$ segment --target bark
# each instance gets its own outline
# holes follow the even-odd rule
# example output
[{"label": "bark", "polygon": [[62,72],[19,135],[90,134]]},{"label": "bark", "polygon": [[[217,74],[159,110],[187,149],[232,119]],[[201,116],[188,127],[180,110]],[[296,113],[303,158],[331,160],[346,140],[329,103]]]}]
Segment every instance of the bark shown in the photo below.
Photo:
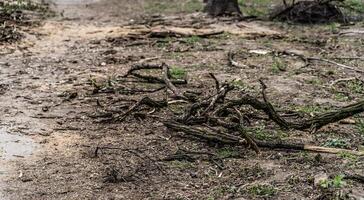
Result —
[{"label": "bark", "polygon": [[242,13],[240,9],[238,4],[238,0],[205,0],[203,1],[207,4],[206,5],[204,9],[204,12],[206,12],[210,15],[212,16],[231,15],[242,15]]}]

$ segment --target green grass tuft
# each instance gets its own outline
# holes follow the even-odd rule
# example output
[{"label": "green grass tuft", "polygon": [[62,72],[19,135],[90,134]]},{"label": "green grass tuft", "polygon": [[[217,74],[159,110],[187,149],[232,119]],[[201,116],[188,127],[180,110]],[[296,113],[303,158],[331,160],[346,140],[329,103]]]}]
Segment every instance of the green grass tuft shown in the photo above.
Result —
[{"label": "green grass tuft", "polygon": [[156,13],[191,13],[195,12],[200,11],[203,9],[203,5],[201,1],[197,0],[181,1],[170,1],[172,2],[159,1],[153,0],[155,1],[148,1],[148,2],[145,7],[146,12],[155,14]]},{"label": "green grass tuft", "polygon": [[324,146],[328,147],[339,148],[348,148],[349,145],[348,142],[342,139],[332,138],[334,139],[329,139],[329,140],[325,142]]},{"label": "green grass tuft", "polygon": [[357,131],[358,131],[362,138],[364,138],[364,120],[363,119],[359,119],[356,124]]},{"label": "green grass tuft", "polygon": [[183,69],[178,67],[174,67],[170,68],[170,73],[173,79],[182,79],[186,78],[187,74],[186,70]]},{"label": "green grass tuft", "polygon": [[273,57],[273,62],[272,67],[271,69],[274,74],[278,74],[279,72],[286,71],[286,66],[283,60],[277,57]]},{"label": "green grass tuft", "polygon": [[260,185],[256,185],[252,186],[248,189],[249,193],[254,195],[257,196],[266,197],[270,197],[274,196],[277,192],[277,189],[270,185],[264,184],[258,184]]},{"label": "green grass tuft", "polygon": [[332,188],[341,188],[346,185],[346,182],[344,180],[344,175],[339,174],[341,175],[336,175],[333,179],[329,179],[323,180],[319,183],[320,187],[325,189]]}]

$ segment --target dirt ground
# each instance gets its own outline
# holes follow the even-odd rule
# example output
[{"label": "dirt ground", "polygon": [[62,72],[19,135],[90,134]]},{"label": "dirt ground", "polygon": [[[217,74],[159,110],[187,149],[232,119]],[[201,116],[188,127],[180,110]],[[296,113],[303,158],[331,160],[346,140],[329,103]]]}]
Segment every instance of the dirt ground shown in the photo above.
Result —
[{"label": "dirt ground", "polygon": [[[311,116],[356,102],[363,99],[364,89],[363,73],[325,62],[314,61],[309,65],[295,56],[275,53],[287,51],[311,57],[322,57],[364,71],[364,22],[358,22],[347,25],[335,23],[316,25],[302,25],[258,20],[237,22],[222,19],[213,23],[224,27],[246,30],[241,34],[225,33],[207,37],[171,37],[153,38],[141,36],[125,38],[125,31],[132,31],[138,25],[171,23],[167,19],[153,14],[160,12],[168,16],[181,17],[172,23],[183,23],[185,19],[209,20],[192,11],[201,7],[194,1],[166,1],[172,5],[165,7],[160,5],[162,1],[142,0],[104,0],[95,2],[55,0],[51,7],[56,13],[55,17],[45,19],[41,24],[28,30],[24,39],[14,44],[3,44],[0,56],[0,122],[2,129],[11,134],[19,134],[33,141],[34,148],[32,155],[0,160],[0,199],[9,199],[209,199],[364,199],[364,184],[353,180],[337,180],[341,173],[364,174],[364,157],[345,153],[329,154],[295,151],[263,149],[260,155],[245,147],[231,147],[171,136],[162,123],[152,117],[142,118],[130,116],[123,122],[102,122],[102,118],[119,114],[145,95],[158,99],[164,96],[164,90],[146,94],[136,89],[154,89],[155,85],[126,81],[122,77],[133,64],[143,61],[158,63],[164,62],[181,71],[188,80],[188,84],[180,87],[195,91],[211,93],[215,86],[208,73],[214,73],[219,80],[232,82],[243,91],[259,97],[260,93],[259,79],[263,79],[268,87],[267,94],[274,105],[282,112],[290,110],[301,116]],[[364,124],[363,115],[356,115],[346,120],[326,126],[314,133],[307,131],[282,130],[260,113],[252,121],[251,134],[260,139],[292,141],[321,146],[359,150],[364,147]],[[222,157],[219,163],[207,159],[202,155],[192,160],[165,160],[181,149],[213,153]],[[166,111],[141,110],[164,118],[181,109],[177,106]],[[243,66],[228,66],[228,52],[235,52],[234,60]],[[324,174],[329,176],[327,187],[322,184],[314,184]]]}]

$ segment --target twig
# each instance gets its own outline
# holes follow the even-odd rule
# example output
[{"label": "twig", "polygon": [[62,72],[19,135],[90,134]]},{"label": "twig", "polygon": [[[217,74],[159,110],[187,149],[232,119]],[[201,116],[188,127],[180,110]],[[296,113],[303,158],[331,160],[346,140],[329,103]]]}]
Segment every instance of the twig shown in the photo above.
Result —
[{"label": "twig", "polygon": [[[137,71],[148,69],[156,69],[163,70],[163,63],[162,65],[150,64],[143,63],[139,63],[132,66],[123,77],[124,78],[125,78],[131,75],[138,78],[142,79],[148,82],[149,83],[157,83],[164,84],[165,82],[165,80],[161,78],[152,76],[143,75],[136,72]],[[174,80],[170,82],[174,84],[185,84],[188,82],[185,80]]]},{"label": "twig", "polygon": [[163,79],[168,89],[170,89],[174,95],[174,97],[181,99],[188,100],[188,98],[187,98],[182,94],[178,91],[178,90],[173,84],[169,78],[169,69],[168,64],[167,66],[164,62],[162,65],[163,71]]},{"label": "twig", "polygon": [[[266,96],[264,102],[261,101],[249,95],[245,95],[239,99],[229,101],[220,108],[215,111],[215,115],[218,116],[222,115],[228,108],[232,108],[236,106],[249,105],[258,110],[265,112],[269,117],[273,121],[283,128],[290,129],[304,130],[313,128],[318,129],[328,124],[336,122],[354,115],[359,113],[364,112],[364,100],[358,102],[341,108],[337,110],[321,114],[310,119],[303,120],[300,122],[289,122],[285,120],[280,116],[276,112],[273,107],[268,101]],[[265,96],[264,92],[262,96]]]},{"label": "twig", "polygon": [[352,70],[357,72],[364,73],[364,70],[362,70],[346,65],[332,61],[327,59],[313,57],[309,57],[306,59],[311,60],[313,60],[318,61],[325,62],[338,66],[343,68]]},{"label": "twig", "polygon": [[281,53],[282,54],[291,56],[295,56],[299,58],[305,62],[312,61],[317,61],[329,63],[343,68],[346,69],[352,70],[357,72],[364,73],[364,70],[358,69],[354,67],[350,66],[335,62],[335,61],[330,60],[322,58],[312,57],[306,57],[305,55],[296,53],[295,52],[285,51],[273,51],[277,54]]},{"label": "twig", "polygon": [[243,116],[241,112],[237,109],[235,107],[235,110],[238,115],[240,120],[239,127],[240,128],[238,128],[241,135],[247,142],[254,151],[258,154],[260,154],[260,150],[255,141],[247,132],[243,126]]},{"label": "twig", "polygon": [[218,80],[214,74],[213,73],[209,73],[210,77],[214,80],[215,84],[216,91],[218,92],[220,88],[220,84]]},{"label": "twig", "polygon": [[239,62],[234,61],[234,58],[235,54],[230,51],[228,53],[228,62],[229,66],[240,68],[248,67],[247,65],[238,63]]},{"label": "twig", "polygon": [[124,76],[125,77],[126,77],[132,74],[133,72],[144,69],[162,69],[162,66],[160,65],[151,64],[139,63],[141,64],[136,64],[131,67]]},{"label": "twig", "polygon": [[334,57],[331,59],[345,60],[360,60],[364,61],[364,57]]},{"label": "twig", "polygon": [[364,183],[364,176],[362,175],[357,174],[353,174],[345,173],[344,179],[348,179],[360,182],[360,183]]},{"label": "twig", "polygon": [[332,86],[333,86],[341,82],[351,81],[356,80],[358,80],[358,78],[354,77],[349,77],[351,78],[346,78],[338,79],[334,81],[331,81],[333,82],[329,85]]},{"label": "twig", "polygon": [[203,111],[201,115],[202,115],[202,116],[207,114],[210,110],[214,109],[215,106],[218,100],[223,99],[230,90],[234,88],[233,87],[227,84],[225,85],[219,89],[217,94],[213,96],[207,108]]},{"label": "twig", "polygon": [[116,116],[116,121],[122,121],[129,115],[141,106],[143,105],[147,105],[154,108],[160,108],[165,107],[168,105],[167,101],[164,100],[160,101],[152,100],[152,99],[148,97],[144,97],[132,106],[124,113],[121,115],[117,117]]}]

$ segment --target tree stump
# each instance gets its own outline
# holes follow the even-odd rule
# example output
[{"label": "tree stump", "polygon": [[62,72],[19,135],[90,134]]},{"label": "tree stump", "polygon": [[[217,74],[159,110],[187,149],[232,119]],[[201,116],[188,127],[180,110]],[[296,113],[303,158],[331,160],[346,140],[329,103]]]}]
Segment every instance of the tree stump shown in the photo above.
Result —
[{"label": "tree stump", "polygon": [[240,9],[238,4],[238,0],[204,0],[204,1],[206,4],[204,11],[205,12],[212,16],[231,15],[242,15],[242,13]]}]

